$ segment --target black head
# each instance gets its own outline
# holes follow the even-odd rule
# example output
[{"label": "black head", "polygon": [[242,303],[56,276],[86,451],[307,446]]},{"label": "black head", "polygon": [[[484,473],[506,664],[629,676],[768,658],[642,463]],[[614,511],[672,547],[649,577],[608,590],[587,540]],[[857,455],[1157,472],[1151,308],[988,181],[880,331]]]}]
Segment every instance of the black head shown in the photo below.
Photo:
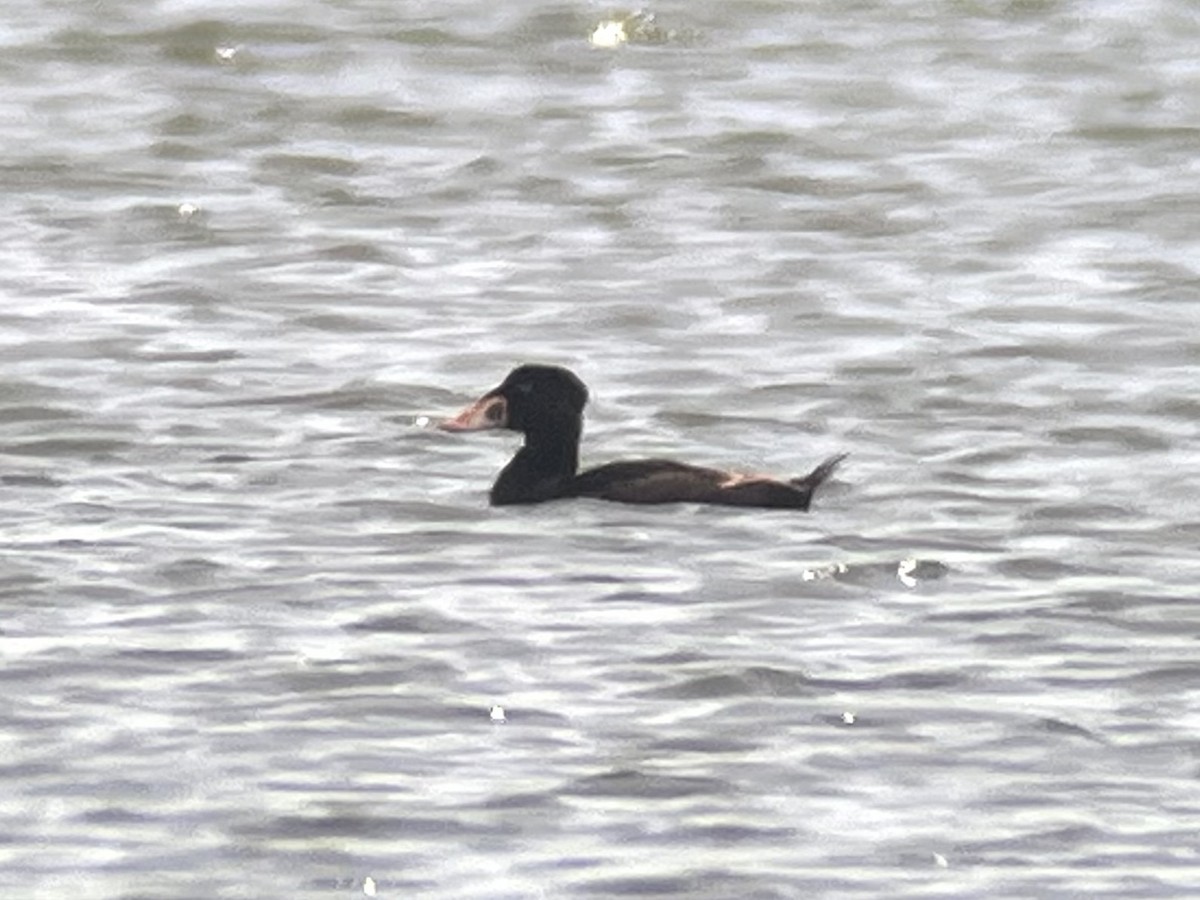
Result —
[{"label": "black head", "polygon": [[527,363],[512,370],[500,385],[486,394],[456,417],[440,424],[442,430],[459,431],[505,428],[526,433],[578,425],[589,394],[582,381],[570,371],[561,367]]},{"label": "black head", "polygon": [[581,417],[588,398],[587,388],[576,375],[562,367],[533,364],[527,364],[514,369],[492,393],[504,397],[508,405],[508,428],[520,431],[525,430],[525,426],[548,416],[558,418],[569,416],[576,419]]}]

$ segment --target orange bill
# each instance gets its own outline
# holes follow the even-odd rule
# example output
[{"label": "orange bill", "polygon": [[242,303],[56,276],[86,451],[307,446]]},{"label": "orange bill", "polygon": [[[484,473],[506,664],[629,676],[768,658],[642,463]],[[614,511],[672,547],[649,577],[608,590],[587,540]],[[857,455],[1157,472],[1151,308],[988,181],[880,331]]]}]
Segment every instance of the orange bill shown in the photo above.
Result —
[{"label": "orange bill", "polygon": [[493,395],[487,395],[465,409],[456,416],[439,423],[438,428],[445,431],[460,432],[502,428],[507,426],[508,420],[507,400],[503,396]]}]

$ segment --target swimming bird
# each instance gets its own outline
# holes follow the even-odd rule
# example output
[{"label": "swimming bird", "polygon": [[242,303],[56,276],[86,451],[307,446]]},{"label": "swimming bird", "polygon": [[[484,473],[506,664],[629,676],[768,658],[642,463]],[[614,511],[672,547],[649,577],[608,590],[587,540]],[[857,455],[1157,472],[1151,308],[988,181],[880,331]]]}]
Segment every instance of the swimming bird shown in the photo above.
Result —
[{"label": "swimming bird", "polygon": [[491,505],[530,504],[559,499],[582,497],[637,504],[684,502],[749,507],[808,509],[816,488],[830,476],[847,454],[831,456],[803,477],[786,480],[732,472],[663,459],[643,459],[613,462],[579,472],[579,457],[583,412],[589,396],[586,386],[573,372],[558,366],[527,364],[514,368],[502,382],[456,416],[440,423],[438,428],[452,433],[504,428],[524,434],[524,444],[503,469],[489,492]]}]

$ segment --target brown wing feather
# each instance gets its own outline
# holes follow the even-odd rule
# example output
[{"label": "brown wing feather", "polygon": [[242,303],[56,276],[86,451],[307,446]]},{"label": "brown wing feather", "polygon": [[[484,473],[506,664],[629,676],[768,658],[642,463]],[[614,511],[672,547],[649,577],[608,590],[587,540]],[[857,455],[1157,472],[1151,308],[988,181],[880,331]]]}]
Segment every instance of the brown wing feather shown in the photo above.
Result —
[{"label": "brown wing feather", "polygon": [[729,477],[726,473],[667,460],[650,459],[612,463],[588,470],[577,476],[572,483],[572,492],[579,496],[592,497],[628,503],[703,502],[704,496],[717,489],[718,485]]},{"label": "brown wing feather", "polygon": [[740,475],[720,470],[690,465],[673,461],[652,459],[612,463],[583,472],[574,478],[567,490],[569,495],[640,504],[688,502],[724,505],[807,509],[812,491],[763,476]]}]

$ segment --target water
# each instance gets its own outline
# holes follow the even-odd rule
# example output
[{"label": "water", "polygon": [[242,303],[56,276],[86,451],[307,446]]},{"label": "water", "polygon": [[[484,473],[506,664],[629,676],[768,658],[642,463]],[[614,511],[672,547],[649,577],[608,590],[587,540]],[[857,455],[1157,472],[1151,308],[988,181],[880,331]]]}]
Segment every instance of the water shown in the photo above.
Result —
[{"label": "water", "polygon": [[[1200,580],[1196,374],[1200,356],[1196,214],[1200,23],[1189,3],[692,3],[655,8],[665,40],[596,50],[586,38],[613,10],[592,3],[180,3],[8,4],[3,23],[0,436],[3,703],[0,889],[9,897],[864,897],[1193,896],[1200,890],[1196,583]],[[485,490],[514,447],[511,437],[442,434],[427,428],[529,359],[571,365],[592,387],[584,462],[648,454],[792,475],[843,449],[853,455],[808,514],[576,502],[491,511]]]}]

